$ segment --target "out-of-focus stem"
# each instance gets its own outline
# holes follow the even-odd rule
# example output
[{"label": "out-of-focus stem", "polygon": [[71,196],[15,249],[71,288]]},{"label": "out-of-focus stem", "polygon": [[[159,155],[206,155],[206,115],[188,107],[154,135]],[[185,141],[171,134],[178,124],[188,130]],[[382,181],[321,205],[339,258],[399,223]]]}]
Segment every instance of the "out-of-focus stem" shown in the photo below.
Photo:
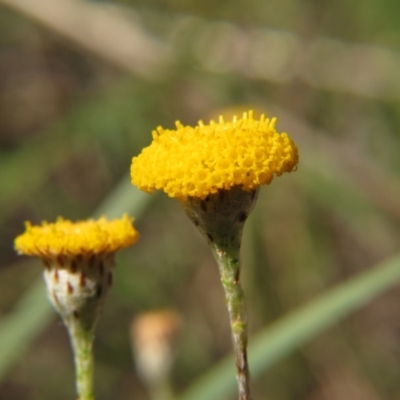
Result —
[{"label": "out-of-focus stem", "polygon": [[149,384],[149,388],[150,396],[151,400],[174,400],[175,398],[170,384],[168,379],[166,377],[163,381],[159,382],[154,382],[151,384]]}]

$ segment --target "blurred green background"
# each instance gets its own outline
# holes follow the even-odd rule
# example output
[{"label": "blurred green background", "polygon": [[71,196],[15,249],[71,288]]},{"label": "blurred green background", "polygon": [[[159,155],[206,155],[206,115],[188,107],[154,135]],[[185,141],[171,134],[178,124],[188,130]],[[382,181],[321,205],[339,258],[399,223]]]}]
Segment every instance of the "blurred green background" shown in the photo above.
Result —
[{"label": "blurred green background", "polygon": [[[252,109],[278,117],[277,131],[287,131],[300,148],[299,171],[275,179],[270,186],[262,188],[257,205],[247,224],[243,244],[243,284],[247,297],[251,337],[282,315],[399,252],[400,220],[400,4],[397,0],[333,1],[202,1],[138,0],[83,2],[64,0],[0,0],[0,334],[21,307],[20,301],[41,276],[40,262],[15,255],[12,239],[22,231],[24,221],[54,220],[59,215],[76,220],[103,213],[112,218],[131,212],[142,237],[136,245],[118,254],[114,287],[99,323],[95,346],[97,399],[148,399],[148,393],[135,371],[129,337],[130,320],[145,311],[168,307],[180,312],[184,324],[177,346],[172,382],[178,394],[231,351],[229,325],[217,269],[206,243],[184,215],[177,202],[162,195],[142,195],[128,181],[131,158],[151,142],[151,132],[156,126],[173,127],[176,119],[186,124]],[[400,290],[397,286],[264,371],[254,383],[254,399],[361,400],[400,399]],[[21,400],[74,399],[72,358],[66,332],[59,318],[47,309],[36,313],[35,306],[27,297],[30,337],[23,337],[25,322],[15,327],[10,337],[22,336],[7,365],[0,368],[0,399]]]}]

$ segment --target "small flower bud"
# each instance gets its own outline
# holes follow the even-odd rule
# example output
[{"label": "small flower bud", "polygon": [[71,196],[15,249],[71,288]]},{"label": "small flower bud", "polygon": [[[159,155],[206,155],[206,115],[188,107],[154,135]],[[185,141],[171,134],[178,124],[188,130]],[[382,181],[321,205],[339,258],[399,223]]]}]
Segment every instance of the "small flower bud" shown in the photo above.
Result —
[{"label": "small flower bud", "polygon": [[135,354],[137,368],[140,375],[145,382],[150,385],[155,385],[166,380],[170,372],[174,356],[174,348],[175,340],[181,328],[182,324],[181,318],[175,311],[169,310],[162,310],[143,314],[137,317],[132,321],[131,330],[131,336]]}]

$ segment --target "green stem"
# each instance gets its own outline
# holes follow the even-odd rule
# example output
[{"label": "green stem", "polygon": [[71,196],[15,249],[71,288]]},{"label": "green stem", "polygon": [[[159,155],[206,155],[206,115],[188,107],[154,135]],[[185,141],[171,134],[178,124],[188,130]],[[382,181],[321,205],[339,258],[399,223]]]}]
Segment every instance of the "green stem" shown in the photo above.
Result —
[{"label": "green stem", "polygon": [[83,327],[80,320],[77,318],[73,318],[65,323],[69,332],[72,347],[74,355],[76,380],[76,387],[78,396],[78,400],[94,400],[93,387],[93,373],[94,369],[93,348],[93,341],[94,339],[93,330]]},{"label": "green stem", "polygon": [[232,334],[236,363],[236,377],[238,385],[239,400],[251,400],[250,389],[250,376],[247,355],[247,340],[248,336],[247,329],[247,317],[244,294],[243,290],[240,283],[240,275],[239,248],[227,249],[222,249],[212,245],[214,255],[219,267],[221,280],[225,293],[225,297],[228,309]]},{"label": "green stem", "polygon": [[220,190],[216,193],[208,195],[205,199],[190,197],[185,200],[182,204],[186,213],[203,235],[207,238],[219,267],[220,275],[225,294],[229,315],[236,361],[236,375],[238,386],[239,400],[251,400],[250,389],[250,377],[247,356],[247,318],[244,295],[240,282],[240,271],[239,256],[241,244],[241,240],[244,224],[255,203],[258,191],[245,191],[239,186],[235,186],[228,190]]}]

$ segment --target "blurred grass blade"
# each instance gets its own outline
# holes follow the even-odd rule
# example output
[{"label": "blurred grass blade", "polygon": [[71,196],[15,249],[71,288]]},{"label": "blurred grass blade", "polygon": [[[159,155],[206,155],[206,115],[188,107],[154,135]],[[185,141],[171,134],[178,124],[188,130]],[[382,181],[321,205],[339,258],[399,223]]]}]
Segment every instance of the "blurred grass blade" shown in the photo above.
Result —
[{"label": "blurred grass blade", "polygon": [[[385,291],[394,286],[400,281],[400,254],[377,265],[371,269],[327,292],[312,302],[292,312],[261,332],[256,336],[250,339],[249,355],[252,379],[256,379],[271,366],[317,335],[364,305]],[[178,400],[202,400],[217,399],[221,400],[234,394],[236,387],[233,357],[228,357],[188,389],[184,394],[180,396]]]},{"label": "blurred grass blade", "polygon": [[124,213],[128,213],[137,218],[143,214],[150,201],[154,201],[158,197],[156,192],[151,196],[139,190],[139,189],[132,185],[130,177],[128,175],[121,179],[120,181],[113,190],[93,214],[94,219],[103,215],[105,215],[108,219],[121,217]]},{"label": "blurred grass blade", "polygon": [[34,282],[21,299],[10,314],[2,318],[0,322],[0,381],[5,377],[8,370],[12,365],[14,361],[19,358],[46,325],[53,314],[53,310],[49,302],[46,297],[46,291],[42,279]]},{"label": "blurred grass blade", "polygon": [[[0,320],[0,381],[5,377],[8,370],[30,345],[37,336],[46,326],[53,315],[55,315],[49,302],[46,297],[44,285],[41,277],[30,287],[18,302],[13,311],[8,314]],[[154,197],[144,194],[131,185],[129,177],[126,175],[94,214],[96,216],[101,215],[105,215],[110,218],[120,217],[122,214],[127,213],[132,214],[137,220],[145,210],[145,208]]]},{"label": "blurred grass blade", "polygon": [[[103,94],[74,106],[67,112],[66,116],[53,124],[38,136],[25,141],[23,145],[10,152],[0,152],[0,180],[3,184],[0,199],[0,222],[2,223],[31,196],[40,188],[53,173],[72,157],[92,147],[93,140],[100,145],[111,148],[121,142],[127,143],[125,137],[129,137],[129,146],[132,146],[132,154],[140,150],[148,138],[147,132],[151,131],[153,123],[142,118],[143,110],[157,108],[152,95],[158,86],[141,85],[130,78],[123,80],[122,84],[114,87]],[[131,132],[132,126],[136,127],[129,136],[125,132]]]}]

